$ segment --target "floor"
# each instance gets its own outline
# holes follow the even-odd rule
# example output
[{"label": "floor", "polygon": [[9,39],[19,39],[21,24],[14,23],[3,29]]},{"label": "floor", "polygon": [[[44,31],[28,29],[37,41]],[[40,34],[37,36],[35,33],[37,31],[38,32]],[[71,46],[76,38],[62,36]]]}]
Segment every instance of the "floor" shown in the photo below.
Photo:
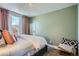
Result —
[{"label": "floor", "polygon": [[56,49],[48,47],[48,51],[43,55],[46,56],[72,56],[74,55],[64,52],[60,51]]},{"label": "floor", "polygon": [[54,49],[49,51],[48,51],[43,55],[46,56],[63,56],[58,53],[59,51]]}]

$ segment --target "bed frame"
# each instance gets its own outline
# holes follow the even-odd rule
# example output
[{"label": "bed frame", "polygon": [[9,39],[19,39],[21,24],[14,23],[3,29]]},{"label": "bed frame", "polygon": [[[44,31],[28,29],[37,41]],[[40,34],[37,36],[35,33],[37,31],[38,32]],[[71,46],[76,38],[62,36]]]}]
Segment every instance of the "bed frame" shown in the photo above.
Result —
[{"label": "bed frame", "polygon": [[47,50],[47,45],[44,45],[46,46],[33,55],[31,56],[43,56],[45,52],[46,54]]}]

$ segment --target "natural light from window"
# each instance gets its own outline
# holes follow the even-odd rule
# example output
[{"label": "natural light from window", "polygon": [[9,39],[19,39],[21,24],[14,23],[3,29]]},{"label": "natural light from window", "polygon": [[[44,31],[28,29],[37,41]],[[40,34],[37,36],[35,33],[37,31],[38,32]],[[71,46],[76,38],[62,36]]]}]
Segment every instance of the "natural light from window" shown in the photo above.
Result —
[{"label": "natural light from window", "polygon": [[13,34],[15,31],[18,35],[19,33],[19,17],[15,16],[12,16],[12,28]]}]

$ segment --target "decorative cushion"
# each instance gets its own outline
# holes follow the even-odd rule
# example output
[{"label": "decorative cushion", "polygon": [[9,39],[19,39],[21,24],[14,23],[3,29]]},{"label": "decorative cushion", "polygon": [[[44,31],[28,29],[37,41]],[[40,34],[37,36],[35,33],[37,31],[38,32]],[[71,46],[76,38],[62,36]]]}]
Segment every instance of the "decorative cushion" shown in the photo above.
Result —
[{"label": "decorative cushion", "polygon": [[16,43],[17,40],[17,37],[15,35],[11,34],[11,35]]},{"label": "decorative cushion", "polygon": [[3,33],[3,37],[7,44],[13,44],[14,43],[14,39],[13,38],[9,33],[7,30],[3,30],[2,35]]}]

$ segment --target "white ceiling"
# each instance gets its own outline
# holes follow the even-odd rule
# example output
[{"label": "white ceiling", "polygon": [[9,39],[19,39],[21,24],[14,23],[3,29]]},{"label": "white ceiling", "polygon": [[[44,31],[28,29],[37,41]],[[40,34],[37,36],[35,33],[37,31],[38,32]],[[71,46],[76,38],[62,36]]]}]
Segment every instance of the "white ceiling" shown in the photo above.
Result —
[{"label": "white ceiling", "polygon": [[0,3],[0,7],[8,9],[8,10],[16,12],[20,14],[25,15],[30,17],[39,15],[43,14],[54,11],[64,8],[74,5],[76,4],[73,3]]}]

